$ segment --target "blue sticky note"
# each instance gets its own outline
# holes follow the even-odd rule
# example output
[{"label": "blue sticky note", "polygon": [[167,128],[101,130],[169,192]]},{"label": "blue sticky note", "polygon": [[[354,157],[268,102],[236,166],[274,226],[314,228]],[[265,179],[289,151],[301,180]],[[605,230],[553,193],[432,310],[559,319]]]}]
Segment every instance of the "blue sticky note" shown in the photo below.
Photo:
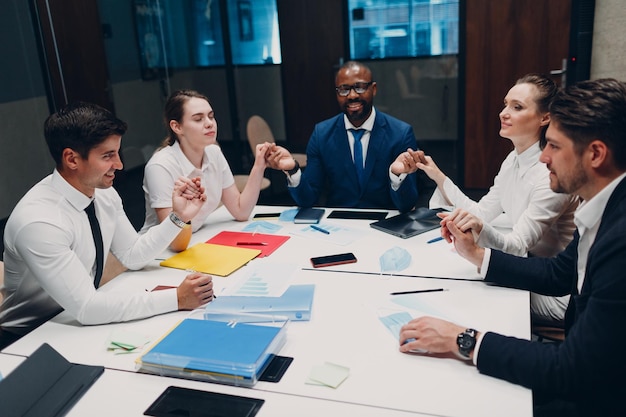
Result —
[{"label": "blue sticky note", "polygon": [[244,227],[242,231],[248,232],[257,233],[274,234],[283,227],[281,226],[270,222],[264,221],[254,221]]},{"label": "blue sticky note", "polygon": [[296,208],[292,209],[288,209],[284,211],[280,214],[279,221],[289,222],[293,222],[295,217],[299,210],[299,208]]}]

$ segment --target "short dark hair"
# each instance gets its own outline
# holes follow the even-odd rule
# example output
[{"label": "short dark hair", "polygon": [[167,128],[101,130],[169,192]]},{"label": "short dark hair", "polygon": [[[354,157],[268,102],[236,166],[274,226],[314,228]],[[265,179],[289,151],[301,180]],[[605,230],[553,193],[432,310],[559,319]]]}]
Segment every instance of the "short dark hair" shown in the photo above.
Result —
[{"label": "short dark hair", "polygon": [[336,73],[335,78],[336,79],[338,74],[342,71],[351,68],[360,68],[364,69],[368,73],[369,73],[371,78],[370,81],[373,81],[373,74],[371,70],[367,65],[363,63],[358,61],[351,60],[346,62],[338,69]]},{"label": "short dark hair", "polygon": [[626,169],[626,84],[615,79],[606,78],[602,79],[582,81],[569,86],[557,94],[550,107],[551,119],[558,124],[559,129],[574,142],[575,147],[580,153],[592,140],[602,140],[611,151],[616,167],[620,169]]},{"label": "short dark hair", "polygon": [[95,104],[82,102],[73,102],[48,117],[44,124],[44,136],[50,152],[57,166],[61,167],[63,150],[69,148],[77,152],[83,159],[87,159],[90,150],[104,141],[112,135],[122,136],[127,131],[127,124],[113,115],[110,111]]}]

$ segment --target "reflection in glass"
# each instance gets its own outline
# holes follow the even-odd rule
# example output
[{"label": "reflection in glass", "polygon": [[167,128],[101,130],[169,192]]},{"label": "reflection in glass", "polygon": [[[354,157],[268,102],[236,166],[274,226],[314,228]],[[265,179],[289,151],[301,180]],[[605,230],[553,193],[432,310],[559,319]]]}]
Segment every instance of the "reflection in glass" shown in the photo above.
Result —
[{"label": "reflection in glass", "polygon": [[459,0],[348,0],[349,14],[350,54],[353,59],[377,59],[395,57],[407,57],[432,56],[458,53],[458,40]]}]

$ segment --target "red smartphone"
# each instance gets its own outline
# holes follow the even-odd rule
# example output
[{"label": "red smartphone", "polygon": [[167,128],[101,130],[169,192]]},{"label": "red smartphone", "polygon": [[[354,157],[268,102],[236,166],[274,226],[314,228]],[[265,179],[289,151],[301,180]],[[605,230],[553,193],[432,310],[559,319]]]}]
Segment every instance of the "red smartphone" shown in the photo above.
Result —
[{"label": "red smartphone", "polygon": [[318,257],[314,257],[310,259],[313,267],[315,268],[331,266],[345,264],[353,263],[357,262],[357,259],[353,253],[343,253],[341,254],[331,255]]}]

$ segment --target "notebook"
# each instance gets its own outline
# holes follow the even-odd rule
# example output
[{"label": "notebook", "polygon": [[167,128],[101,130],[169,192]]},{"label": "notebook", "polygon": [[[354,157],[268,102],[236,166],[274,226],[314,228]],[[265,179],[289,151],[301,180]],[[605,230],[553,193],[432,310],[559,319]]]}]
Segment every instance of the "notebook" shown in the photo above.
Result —
[{"label": "notebook", "polygon": [[204,315],[206,319],[223,321],[236,320],[244,322],[265,322],[277,320],[306,321],[310,319],[315,287],[314,283],[305,285],[292,285],[279,297],[249,296],[221,296],[206,305]]},{"label": "notebook", "polygon": [[272,358],[285,343],[287,321],[274,325],[264,325],[241,323],[235,324],[210,320],[187,319],[183,320],[178,324],[137,360],[138,370],[149,373],[250,387],[254,385]]},{"label": "notebook", "polygon": [[315,224],[319,223],[325,212],[325,210],[320,208],[300,208],[294,218],[294,223],[299,224]]},{"label": "notebook", "polygon": [[13,416],[36,417],[62,416],[66,414],[100,376],[104,371],[104,367],[75,364],[69,362],[49,345],[45,343],[0,382],[0,407],[2,416],[9,417]]},{"label": "notebook", "polygon": [[440,228],[440,220],[435,214],[444,210],[439,209],[433,210],[427,208],[421,207],[410,212],[404,213],[371,223],[370,226],[375,229],[397,236],[404,239],[435,229]]},{"label": "notebook", "polygon": [[260,254],[262,250],[243,247],[237,247],[204,243],[198,243],[175,255],[161,262],[160,265],[173,268],[191,270],[225,277],[249,262]]}]

